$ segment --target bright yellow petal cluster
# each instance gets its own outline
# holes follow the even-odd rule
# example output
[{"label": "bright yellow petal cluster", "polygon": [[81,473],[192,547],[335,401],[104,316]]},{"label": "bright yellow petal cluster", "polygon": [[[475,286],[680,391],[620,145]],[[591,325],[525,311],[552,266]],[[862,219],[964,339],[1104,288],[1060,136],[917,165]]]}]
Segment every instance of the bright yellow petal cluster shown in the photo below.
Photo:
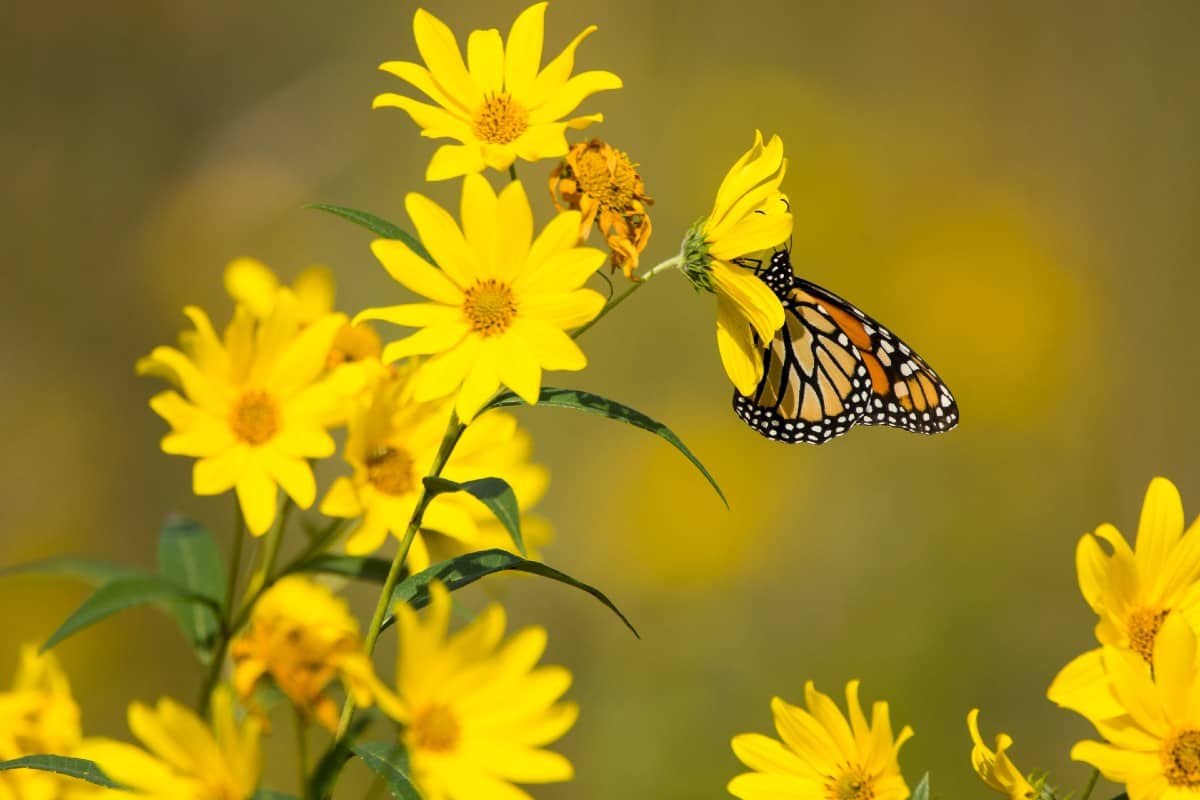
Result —
[{"label": "bright yellow petal cluster", "polygon": [[733,165],[720,185],[711,213],[693,227],[683,241],[682,270],[697,289],[717,293],[717,345],[727,375],[741,394],[752,394],[762,376],[761,347],[754,342],[769,342],[784,323],[784,310],[777,296],[744,263],[756,255],[785,244],[792,234],[793,219],[785,196],[779,191],[786,169],[782,142],[777,135],[764,145],[761,132],[756,132],[755,144]]},{"label": "bright yellow petal cluster", "polygon": [[326,371],[327,357],[336,334],[346,321],[342,314],[330,314],[303,326],[298,303],[290,291],[283,289],[268,316],[258,323],[247,309],[240,307],[221,338],[205,313],[195,306],[184,309],[196,328],[182,339],[182,349],[160,346],[138,364],[139,373],[167,377],[181,389],[164,391],[151,399],[150,406],[173,428],[160,444],[165,453],[198,457],[193,473],[193,490],[200,495],[216,495],[235,488],[249,530],[256,536],[267,532],[275,518],[279,486],[302,508],[310,508],[316,497],[315,480],[307,459],[332,456],[336,445],[326,430],[343,412],[342,403],[362,383],[360,374],[351,370]]},{"label": "bright yellow petal cluster", "polygon": [[297,708],[329,729],[336,729],[338,722],[338,704],[326,691],[338,679],[360,707],[376,702],[386,708],[394,708],[394,697],[378,679],[360,638],[358,624],[344,600],[317,582],[301,576],[289,576],[280,580],[264,593],[255,604],[247,627],[232,644],[231,653],[234,663],[234,687],[241,698],[248,701],[259,682],[269,677]]},{"label": "bright yellow petal cluster", "polygon": [[845,688],[849,720],[828,696],[817,691],[810,680],[805,687],[807,711],[775,697],[771,704],[776,729],[782,741],[758,734],[741,734],[732,739],[732,748],[739,760],[753,771],[736,776],[727,786],[729,793],[743,800],[775,800],[780,797],[799,800],[904,800],[911,794],[898,765],[898,750],[913,732],[907,725],[894,738],[887,702],[875,702],[871,723],[867,722],[858,698],[859,681],[850,681]]},{"label": "bright yellow petal cluster", "polygon": [[449,593],[440,583],[430,585],[431,601],[423,621],[407,604],[396,605],[399,646],[396,687],[402,703],[401,723],[414,778],[426,800],[476,800],[480,798],[530,799],[528,794],[513,784],[562,782],[573,778],[573,767],[565,757],[543,748],[570,730],[579,713],[576,704],[558,701],[570,686],[571,673],[559,666],[535,666],[546,646],[546,630],[537,626],[526,627],[503,641],[506,619],[503,607],[493,603],[459,632],[447,634],[452,605]]},{"label": "bright yellow petal cluster", "polygon": [[1094,765],[1107,779],[1126,785],[1129,800],[1183,800],[1200,797],[1200,671],[1197,667],[1197,641],[1191,626],[1181,614],[1172,613],[1165,619],[1154,641],[1152,653],[1153,676],[1139,653],[1110,645],[1103,648],[1102,659],[1111,689],[1123,713],[1110,721],[1093,721],[1107,742],[1084,741],[1076,744],[1071,752],[1072,758]]},{"label": "bright yellow petal cluster", "polygon": [[98,800],[126,800],[137,797],[153,800],[246,800],[254,795],[261,771],[260,723],[252,718],[237,722],[232,694],[223,686],[213,694],[211,726],[189,709],[168,698],[162,698],[154,709],[135,701],[128,709],[129,728],[146,749],[115,740],[99,738],[84,740],[75,755],[96,762],[110,778],[134,792],[100,789],[87,795]]},{"label": "bright yellow petal cluster", "polygon": [[[353,476],[337,478],[321,505],[321,512],[330,516],[362,519],[346,540],[346,552],[357,555],[373,552],[383,544],[389,532],[402,540],[422,490],[422,476],[427,475],[442,442],[452,405],[446,401],[414,402],[408,394],[412,366],[394,371],[376,381],[368,399],[351,415],[344,456],[353,469]],[[531,509],[543,493],[548,479],[545,468],[529,462],[529,437],[509,414],[493,411],[476,419],[464,432],[442,472],[444,478],[461,481],[487,476],[501,477],[513,487],[521,510]],[[490,532],[491,511],[465,492],[438,495],[425,510],[420,531],[413,540],[406,563],[412,571],[423,570],[432,562],[425,538],[432,532],[454,540],[470,550],[486,549],[495,543],[485,535]],[[505,532],[507,550],[514,547]]]},{"label": "bright yellow petal cluster", "polygon": [[[1179,613],[1195,628],[1200,627],[1200,527],[1194,523],[1185,533],[1183,505],[1178,490],[1168,479],[1156,477],[1147,490],[1133,550],[1114,526],[1105,524],[1080,539],[1076,553],[1078,580],[1083,597],[1100,618],[1094,631],[1101,645],[1131,649],[1149,664],[1157,634],[1169,613]],[[1078,656],[1059,673],[1049,690],[1049,699],[1094,720],[1117,714],[1118,709],[1108,690],[1099,648]],[[1102,549],[1101,540],[1111,548],[1111,554]]]},{"label": "bright yellow petal cluster", "polygon": [[[0,693],[0,762],[36,754],[73,755],[81,739],[80,709],[73,698],[68,680],[52,653],[39,654],[36,645],[26,644],[20,649],[20,659],[12,690]],[[54,774],[32,770],[0,771],[0,800],[53,800],[77,782]]]},{"label": "bright yellow petal cluster", "polygon": [[1012,737],[1002,733],[997,735],[995,750],[990,749],[983,741],[978,728],[979,709],[973,709],[968,713],[967,722],[973,745],[971,761],[977,774],[986,785],[1013,800],[1029,800],[1036,797],[1038,792],[1020,772],[1006,754],[1013,742]]},{"label": "bright yellow petal cluster", "polygon": [[606,260],[602,250],[578,246],[580,218],[578,212],[562,212],[534,240],[532,213],[522,184],[514,180],[497,196],[482,175],[468,175],[463,184],[461,228],[447,212],[426,197],[411,192],[405,204],[422,242],[440,268],[432,266],[401,241],[380,239],[372,243],[373,252],[394,279],[432,302],[368,309],[356,319],[377,319],[422,330],[384,347],[383,360],[388,363],[414,355],[435,354],[420,366],[412,380],[413,399],[422,402],[458,392],[456,407],[460,418],[468,422],[503,384],[530,404],[538,399],[543,370],[582,370],[587,358],[565,331],[593,320],[606,302],[601,294],[582,285]]},{"label": "bright yellow petal cluster", "polygon": [[576,47],[597,28],[589,26],[546,66],[541,68],[546,2],[531,5],[514,21],[505,45],[496,29],[473,31],[468,38],[466,64],[452,31],[441,21],[421,8],[414,16],[414,36],[425,66],[405,61],[386,62],[379,67],[422,91],[433,104],[390,92],[375,97],[374,107],[396,107],[405,110],[428,138],[452,138],[462,144],[440,146],[427,169],[426,180],[437,181],[482,171],[486,167],[507,171],[518,157],[528,162],[567,154],[566,128],[582,129],[603,119],[601,113],[566,119],[584,99],[600,91],[621,88],[621,79],[608,71],[588,71],[572,76]]}]

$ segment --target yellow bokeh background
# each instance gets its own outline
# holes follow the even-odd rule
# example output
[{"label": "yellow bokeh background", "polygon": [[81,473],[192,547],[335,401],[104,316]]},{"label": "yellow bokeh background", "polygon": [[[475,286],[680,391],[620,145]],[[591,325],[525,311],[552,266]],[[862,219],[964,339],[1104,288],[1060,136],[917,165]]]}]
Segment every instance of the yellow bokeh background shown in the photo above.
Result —
[{"label": "yellow bokeh background", "polygon": [[[632,154],[656,203],[648,263],[673,255],[686,226],[708,211],[718,179],[758,129],[783,136],[789,155],[788,192],[797,218],[792,257],[799,273],[847,297],[906,337],[955,389],[963,424],[937,439],[867,428],[821,448],[772,444],[736,420],[715,348],[713,305],[673,273],[656,280],[584,338],[589,370],[550,381],[599,391],[669,423],[709,466],[731,500],[727,511],[693,468],[661,441],[595,417],[554,410],[518,410],[553,478],[543,509],[558,531],[547,561],[607,591],[642,631],[639,642],[589,598],[543,580],[512,580],[465,595],[468,608],[501,595],[514,622],[550,628],[549,660],[571,666],[582,717],[561,746],[578,768],[573,784],[535,789],[537,798],[716,798],[739,768],[728,747],[733,733],[767,729],[772,695],[799,702],[807,678],[832,694],[857,676],[866,700],[889,699],[894,720],[917,730],[900,759],[911,784],[928,768],[941,797],[984,796],[968,765],[967,709],[981,705],[984,732],[1010,731],[1020,767],[1050,769],[1058,786],[1079,788],[1088,772],[1066,755],[1088,727],[1043,698],[1055,670],[1092,642],[1092,619],[1074,584],[1073,549],[1079,534],[1109,520],[1130,535],[1149,478],[1162,473],[1179,484],[1190,517],[1200,510],[1200,426],[1195,422],[1200,356],[1191,327],[1200,263],[1200,82],[1194,3],[822,3],[615,0],[602,4],[559,1],[548,9],[546,47],[560,46],[589,22],[601,27],[580,49],[579,66],[618,72],[626,88],[587,101],[608,120],[591,131]],[[371,96],[399,87],[376,64],[414,56],[411,3],[115,3],[16,4],[3,13],[0,232],[4,246],[0,414],[0,567],[68,551],[152,566],[157,526],[169,510],[198,516],[227,543],[233,500],[190,496],[190,463],[157,450],[163,426],[145,404],[157,386],[133,375],[134,359],[176,336],[188,302],[227,315],[220,272],[232,257],[253,255],[289,279],[312,262],[332,266],[343,311],[405,299],[371,256],[366,232],[301,206],[317,200],[359,207],[406,225],[402,197],[415,189],[457,206],[458,182],[424,187],[421,175],[434,148],[398,110],[370,111]],[[168,618],[145,609],[106,622],[57,648],[82,702],[87,733],[126,736],[124,706],[170,694],[190,703],[202,674]],[[0,682],[9,680],[20,642],[43,639],[87,592],[75,583],[0,577]],[[522,3],[455,0],[426,6],[458,30],[509,25]],[[292,788],[286,727],[268,744],[270,785]],[[551,165],[520,165],[543,223],[552,208],[543,187]],[[370,592],[352,591],[358,610],[371,608]],[[338,464],[319,471],[326,487]]]}]

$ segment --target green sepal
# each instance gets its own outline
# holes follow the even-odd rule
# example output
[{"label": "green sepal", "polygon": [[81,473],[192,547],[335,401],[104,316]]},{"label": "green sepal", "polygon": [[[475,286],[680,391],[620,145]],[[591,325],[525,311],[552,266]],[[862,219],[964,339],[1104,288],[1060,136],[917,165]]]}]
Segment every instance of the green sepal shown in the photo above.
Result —
[{"label": "green sepal", "polygon": [[421,796],[412,783],[407,753],[401,745],[395,742],[375,741],[352,745],[350,749],[371,769],[383,779],[394,800],[421,800]]},{"label": "green sepal", "polygon": [[930,777],[927,771],[913,791],[910,800],[930,800]]},{"label": "green sepal", "polygon": [[426,490],[433,496],[440,494],[464,491],[476,498],[486,506],[507,530],[521,556],[528,556],[520,529],[520,514],[517,499],[511,486],[505,480],[495,477],[489,477],[465,481],[460,483],[440,477],[427,477],[423,479]]},{"label": "green sepal", "polygon": [[53,773],[85,781],[94,785],[106,788],[121,790],[127,788],[110,779],[96,763],[90,760],[56,755],[38,754],[0,762],[0,771],[19,769],[31,769]]},{"label": "green sepal", "polygon": [[420,241],[398,226],[371,213],[341,206],[319,202],[307,204],[305,208],[320,210],[340,217],[361,226],[383,238],[402,241],[412,251],[432,265],[437,266],[433,259]]}]

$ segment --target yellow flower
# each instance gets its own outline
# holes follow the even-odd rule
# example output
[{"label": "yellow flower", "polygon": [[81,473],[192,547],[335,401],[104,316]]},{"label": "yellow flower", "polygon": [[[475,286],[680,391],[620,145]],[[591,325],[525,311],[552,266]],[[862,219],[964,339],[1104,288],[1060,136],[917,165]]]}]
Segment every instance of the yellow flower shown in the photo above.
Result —
[{"label": "yellow flower", "polygon": [[343,600],[315,581],[301,576],[288,576],[277,582],[255,602],[248,626],[232,643],[231,650],[234,663],[234,687],[242,700],[248,700],[259,682],[269,677],[297,708],[329,729],[337,729],[339,705],[325,691],[338,679],[361,707],[377,701],[384,708],[394,708],[394,697],[378,679],[360,638],[358,624]]},{"label": "yellow flower", "polygon": [[430,586],[431,602],[423,622],[406,603],[395,606],[399,641],[397,685],[403,712],[395,718],[404,725],[403,738],[417,784],[426,800],[469,800],[497,797],[528,800],[529,795],[512,783],[551,783],[573,778],[572,764],[560,754],[541,748],[561,737],[574,723],[579,712],[575,703],[557,702],[570,686],[571,672],[560,666],[534,666],[546,648],[546,631],[538,625],[524,628],[502,643],[506,622],[504,607],[493,603],[458,633],[446,635],[452,606],[449,592],[437,582]]},{"label": "yellow flower", "polygon": [[[1185,532],[1182,502],[1176,487],[1166,478],[1156,477],[1149,485],[1141,514],[1135,546],[1132,550],[1117,529],[1105,523],[1079,540],[1076,553],[1078,580],[1084,598],[1100,618],[1094,630],[1101,645],[1131,649],[1149,664],[1157,634],[1169,612],[1178,612],[1196,629],[1200,624],[1200,532],[1195,523]],[[1096,648],[1076,658],[1058,674],[1048,692],[1050,700],[1094,720],[1112,715],[1119,711],[1106,687],[1100,649]],[[1101,539],[1111,547],[1111,555],[1100,546]]]},{"label": "yellow flower", "polygon": [[1107,779],[1126,785],[1129,800],[1182,800],[1200,797],[1200,672],[1197,668],[1197,642],[1190,625],[1181,615],[1171,613],[1161,626],[1152,649],[1153,679],[1140,654],[1130,650],[1106,645],[1102,657],[1113,692],[1125,714],[1110,722],[1097,723],[1097,729],[1108,742],[1081,741],[1071,751],[1072,758],[1095,766]]},{"label": "yellow flower", "polygon": [[995,752],[988,748],[980,735],[977,722],[980,709],[973,709],[968,713],[967,722],[973,745],[970,761],[979,777],[991,788],[1013,800],[1027,800],[1037,797],[1038,792],[1019,771],[1009,758],[1006,751],[1012,744],[1011,736],[1002,733],[997,735]]},{"label": "yellow flower", "polygon": [[[408,395],[410,370],[398,370],[376,382],[370,398],[351,416],[344,457],[354,470],[353,476],[337,478],[322,503],[320,512],[334,517],[363,518],[347,539],[346,551],[356,555],[372,552],[382,545],[389,533],[402,540],[422,489],[422,482],[439,450],[451,409],[448,401],[413,402]],[[463,434],[441,474],[449,480],[462,481],[485,477],[500,477],[512,485],[521,509],[526,510],[541,498],[548,478],[544,468],[529,462],[529,439],[510,414],[492,411],[476,420]],[[493,518],[487,507],[466,493],[450,493],[437,496],[424,512],[422,529],[413,540],[407,563],[412,571],[422,570],[432,562],[424,537],[434,531],[463,544],[469,550],[485,549],[495,542],[482,539],[481,523]]]},{"label": "yellow flower", "polygon": [[867,723],[858,699],[859,681],[848,682],[846,689],[849,722],[829,696],[816,691],[811,680],[805,686],[807,712],[776,697],[771,704],[776,728],[782,741],[758,734],[741,734],[732,739],[732,748],[738,758],[754,771],[734,777],[727,786],[728,792],[743,800],[769,800],[784,797],[800,800],[904,800],[911,795],[897,762],[899,748],[913,733],[907,725],[893,738],[887,702],[874,703],[871,725]]},{"label": "yellow flower", "polygon": [[261,770],[260,723],[252,718],[237,723],[231,693],[224,686],[213,694],[211,727],[191,710],[168,698],[162,698],[154,709],[135,701],[128,709],[128,725],[145,749],[115,740],[99,738],[84,740],[75,755],[95,761],[111,779],[135,791],[98,790],[89,796],[101,800],[114,800],[138,797],[150,800],[245,800],[255,793]]},{"label": "yellow flower", "polygon": [[596,222],[611,251],[613,267],[621,269],[627,278],[631,278],[639,263],[639,254],[646,248],[651,232],[651,221],[645,207],[654,202],[647,194],[641,177],[627,155],[598,139],[573,146],[562,163],[553,172],[550,179],[550,192],[558,210],[578,210],[583,214],[581,239],[586,239]]},{"label": "yellow flower", "polygon": [[563,119],[591,94],[621,87],[621,79],[607,71],[587,71],[571,77],[576,47],[597,28],[587,27],[553,60],[541,70],[545,2],[528,7],[513,23],[505,46],[497,29],[472,31],[468,40],[466,65],[452,31],[442,22],[422,8],[414,16],[415,43],[426,66],[404,61],[387,62],[379,66],[427,95],[433,105],[390,92],[376,96],[373,107],[396,107],[405,110],[428,138],[451,138],[462,144],[440,146],[426,170],[426,180],[437,181],[482,171],[485,167],[508,170],[518,156],[527,161],[564,156],[568,150],[565,128],[582,129],[604,118],[599,114]]},{"label": "yellow flower", "polygon": [[729,170],[718,191],[711,214],[694,224],[685,237],[681,255],[683,272],[697,290],[717,293],[717,339],[720,356],[727,375],[742,394],[752,394],[762,376],[761,348],[754,341],[769,342],[784,323],[784,311],[777,296],[743,264],[762,251],[782,245],[791,237],[793,221],[785,195],[778,191],[786,170],[782,141],[775,135],[764,147],[761,132],[756,132],[755,144]]},{"label": "yellow flower", "polygon": [[455,408],[462,420],[469,421],[503,383],[528,403],[537,402],[543,369],[577,371],[586,367],[586,357],[564,330],[585,324],[598,314],[606,301],[597,291],[580,288],[606,259],[601,251],[578,246],[580,215],[576,212],[561,213],[533,240],[533,216],[521,182],[512,182],[497,196],[482,175],[469,175],[464,182],[462,201],[462,230],[447,212],[427,198],[413,192],[406,197],[406,207],[422,241],[441,269],[431,266],[400,241],[380,239],[372,243],[374,253],[395,280],[435,302],[366,309],[356,319],[378,319],[423,330],[384,347],[383,360],[389,363],[415,354],[438,354],[421,365],[413,379],[413,395],[418,402],[445,396],[460,388]]},{"label": "yellow flower", "polygon": [[[225,269],[224,280],[226,290],[236,303],[247,308],[256,319],[263,319],[269,316],[274,308],[281,289],[279,278],[265,265],[256,259],[243,257],[230,262]],[[300,273],[290,287],[296,302],[296,314],[302,325],[307,325],[334,313],[336,287],[332,272],[326,267],[315,265],[307,268]],[[347,322],[337,332],[327,359],[327,367],[333,368],[346,363],[361,363],[368,365],[379,358],[382,346],[378,336],[368,324],[354,325]]]},{"label": "yellow flower", "polygon": [[325,429],[337,419],[343,399],[356,389],[361,377],[354,371],[340,369],[325,375],[326,358],[334,338],[346,317],[332,313],[302,328],[296,300],[289,290],[282,290],[270,314],[257,325],[247,309],[238,308],[222,339],[218,337],[207,315],[197,307],[184,308],[195,327],[182,350],[160,346],[137,364],[139,373],[168,377],[184,392],[169,390],[152,397],[150,407],[170,424],[172,430],[161,442],[165,453],[198,457],[193,473],[193,489],[197,495],[216,495],[235,488],[249,531],[258,536],[269,530],[276,514],[277,485],[304,509],[315,501],[316,488],[313,473],[306,459],[332,456],[336,445]]},{"label": "yellow flower", "polygon": [[[52,653],[39,654],[36,645],[26,644],[20,649],[20,661],[11,691],[0,692],[0,762],[34,754],[73,755],[81,737],[80,710],[73,698],[68,680]],[[0,800],[51,800],[62,796],[77,781],[49,773],[32,770],[0,771]]]}]

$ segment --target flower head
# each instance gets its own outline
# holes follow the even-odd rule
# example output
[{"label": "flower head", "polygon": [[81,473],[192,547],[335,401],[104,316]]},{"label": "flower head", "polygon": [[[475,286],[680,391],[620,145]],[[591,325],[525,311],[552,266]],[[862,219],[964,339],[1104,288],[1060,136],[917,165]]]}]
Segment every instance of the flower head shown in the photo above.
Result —
[{"label": "flower head", "polygon": [[162,698],[154,708],[135,702],[128,708],[128,725],[145,749],[116,740],[97,738],[84,740],[74,755],[96,762],[111,779],[135,791],[101,790],[91,797],[115,800],[139,797],[166,798],[186,798],[190,800],[247,800],[255,793],[261,770],[260,723],[252,718],[237,722],[231,693],[223,687],[213,694],[211,726],[189,709],[168,698]]},{"label": "flower head", "polygon": [[1019,771],[1007,755],[1007,750],[1012,744],[1011,736],[1002,733],[997,735],[995,751],[989,749],[983,741],[978,728],[979,709],[973,709],[968,713],[967,722],[973,745],[971,756],[972,765],[979,776],[989,787],[1013,800],[1030,800],[1038,796],[1038,791]]},{"label": "flower head", "polygon": [[338,721],[338,704],[326,691],[338,679],[359,705],[367,705],[374,701],[386,707],[394,698],[378,679],[360,640],[358,624],[344,601],[322,585],[302,576],[287,576],[276,583],[255,603],[247,629],[232,643],[231,652],[234,663],[234,685],[240,697],[248,700],[261,680],[270,678],[298,709],[331,730],[336,728]]},{"label": "flower head", "polygon": [[1153,678],[1139,653],[1128,649],[1104,646],[1102,658],[1113,693],[1124,714],[1110,722],[1096,722],[1097,729],[1108,742],[1082,741],[1073,746],[1071,758],[1094,765],[1107,779],[1126,785],[1130,800],[1158,800],[1162,798],[1200,798],[1200,671],[1197,667],[1197,645],[1195,633],[1182,615],[1171,613],[1156,635],[1152,652]]},{"label": "flower head", "polygon": [[564,330],[585,324],[597,315],[606,301],[598,292],[581,287],[606,259],[601,251],[578,246],[580,216],[576,211],[559,214],[534,240],[532,213],[521,182],[512,182],[497,196],[482,175],[468,175],[463,184],[461,229],[449,214],[426,197],[409,193],[405,205],[426,248],[441,269],[432,266],[399,240],[375,240],[371,248],[394,279],[434,302],[367,309],[357,319],[378,319],[423,330],[386,346],[382,358],[388,363],[417,354],[437,354],[419,367],[411,382],[416,401],[432,400],[458,391],[456,410],[464,421],[470,420],[503,383],[528,403],[537,402],[543,369],[579,371],[586,366],[586,357]]},{"label": "flower head", "polygon": [[183,341],[182,349],[160,346],[138,363],[138,372],[167,378],[183,391],[168,390],[152,397],[149,405],[173,428],[160,444],[165,453],[198,457],[193,473],[193,490],[200,495],[216,495],[235,488],[249,530],[256,536],[267,532],[275,517],[278,485],[303,509],[315,501],[315,480],[307,459],[331,456],[336,446],[326,430],[342,412],[341,403],[361,384],[359,373],[345,369],[326,373],[327,357],[336,334],[346,321],[342,314],[329,314],[303,327],[297,301],[289,290],[282,290],[267,317],[257,324],[249,310],[239,306],[223,337],[218,337],[206,313],[190,305],[184,311],[196,327]]},{"label": "flower head", "polygon": [[651,221],[646,209],[653,201],[647,194],[641,177],[627,155],[598,139],[572,146],[565,159],[553,172],[550,179],[550,191],[558,210],[578,210],[583,214],[581,238],[587,238],[593,226],[597,225],[612,253],[612,264],[630,279],[638,266],[639,254],[646,248],[651,232]]},{"label": "flower head", "polygon": [[[72,755],[81,739],[80,710],[72,695],[68,680],[53,653],[39,654],[36,645],[26,644],[20,649],[20,659],[12,690],[0,693],[0,762],[29,755],[50,753]],[[0,771],[0,800],[18,800],[22,798],[54,798],[76,781],[50,773],[32,770]]]},{"label": "flower head", "polygon": [[868,725],[858,698],[859,681],[850,681],[846,688],[849,721],[829,696],[816,691],[811,680],[805,687],[807,711],[789,704],[776,696],[771,703],[776,729],[782,741],[758,734],[741,734],[732,739],[732,748],[738,758],[753,771],[733,778],[727,786],[729,793],[743,800],[765,800],[786,796],[797,800],[905,800],[911,793],[899,769],[897,757],[900,746],[913,734],[907,725],[893,738],[887,702],[875,702],[871,721]]},{"label": "flower head", "polygon": [[[1158,633],[1168,615],[1178,611],[1195,629],[1200,627],[1200,528],[1195,523],[1185,532],[1182,502],[1176,487],[1167,478],[1153,478],[1146,494],[1133,550],[1113,525],[1104,524],[1080,539],[1076,552],[1078,581],[1085,600],[1100,618],[1094,630],[1101,645],[1130,649],[1149,664]],[[1100,648],[1077,657],[1059,673],[1048,693],[1051,700],[1093,719],[1116,711],[1105,681]],[[1110,554],[1101,547],[1101,540],[1111,548]]]},{"label": "flower head", "polygon": [[719,352],[727,375],[742,394],[750,395],[762,377],[762,360],[757,342],[769,342],[784,323],[784,310],[778,297],[743,264],[756,254],[784,244],[791,235],[793,222],[785,196],[778,190],[786,170],[782,141],[776,135],[764,146],[761,133],[757,131],[755,143],[731,168],[719,188],[711,213],[692,226],[685,238],[681,255],[683,272],[696,289],[717,294],[717,336]]},{"label": "flower head", "polygon": [[568,759],[542,747],[560,738],[574,723],[579,711],[575,703],[557,702],[570,686],[571,672],[559,666],[535,666],[546,646],[546,630],[537,626],[526,627],[502,642],[506,623],[504,607],[493,603],[465,627],[452,635],[447,633],[451,610],[450,593],[439,583],[430,584],[431,601],[423,621],[406,603],[395,606],[399,641],[397,688],[403,711],[397,718],[404,726],[403,737],[417,784],[427,800],[472,800],[485,797],[528,797],[512,783],[545,783],[571,780],[574,771]]},{"label": "flower head", "polygon": [[404,61],[385,62],[380,67],[426,94],[432,104],[389,92],[375,97],[374,107],[396,107],[405,110],[428,138],[453,138],[462,144],[440,146],[427,169],[426,180],[435,181],[480,172],[486,167],[506,171],[518,157],[529,162],[567,154],[566,128],[582,129],[603,119],[601,113],[565,119],[586,98],[600,91],[621,88],[621,79],[607,71],[587,71],[571,77],[577,45],[597,28],[590,26],[577,36],[562,53],[541,69],[545,2],[528,7],[514,22],[505,45],[496,29],[473,31],[468,38],[466,64],[451,29],[427,11],[418,8],[414,18],[415,43],[426,66]]}]

